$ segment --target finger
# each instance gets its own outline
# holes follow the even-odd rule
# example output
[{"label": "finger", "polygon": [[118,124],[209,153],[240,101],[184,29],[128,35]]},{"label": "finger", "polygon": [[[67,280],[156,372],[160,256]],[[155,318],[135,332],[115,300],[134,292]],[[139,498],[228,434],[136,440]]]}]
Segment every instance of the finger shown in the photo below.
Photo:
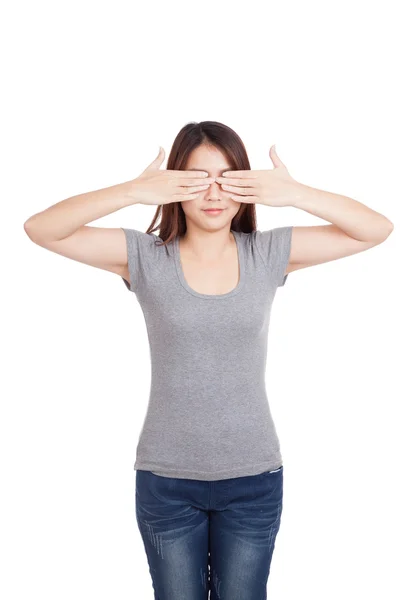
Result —
[{"label": "finger", "polygon": [[248,196],[252,195],[252,192],[254,192],[254,188],[250,187],[241,187],[222,184],[221,186],[223,190],[241,195]]},{"label": "finger", "polygon": [[179,186],[177,195],[182,194],[191,194],[197,192],[203,191],[207,189],[208,189],[210,184],[206,184],[208,185],[200,185],[192,187],[186,186]]},{"label": "finger", "polygon": [[246,203],[253,204],[258,202],[258,196],[243,196],[230,193],[229,196],[231,198],[235,201],[241,203]]},{"label": "finger", "polygon": [[281,159],[279,157],[276,151],[275,145],[273,145],[270,149],[269,155],[274,165],[274,167],[283,167],[285,166]]},{"label": "finger", "polygon": [[240,186],[255,187],[257,182],[248,178],[238,179],[234,178],[216,177],[215,181],[223,185],[231,185]]},{"label": "finger", "polygon": [[178,202],[187,200],[191,200],[197,198],[199,195],[199,193],[194,193],[190,194],[173,194],[172,196],[173,200],[171,201],[175,202]]},{"label": "finger", "polygon": [[177,185],[192,186],[205,185],[209,185],[214,182],[214,178],[210,177],[206,178],[183,179],[181,182],[179,179],[175,182]]},{"label": "finger", "polygon": [[186,170],[166,170],[170,175],[178,177],[187,178],[199,178],[208,177],[208,172],[202,171],[192,170],[194,171]]},{"label": "finger", "polygon": [[257,172],[258,171],[252,170],[240,170],[236,171],[226,171],[221,175],[224,177],[232,177],[249,178],[249,179],[258,177]]},{"label": "finger", "polygon": [[165,152],[162,146],[159,146],[159,151],[157,156],[150,164],[147,168],[146,170],[159,169],[159,168],[164,161],[165,157]]}]

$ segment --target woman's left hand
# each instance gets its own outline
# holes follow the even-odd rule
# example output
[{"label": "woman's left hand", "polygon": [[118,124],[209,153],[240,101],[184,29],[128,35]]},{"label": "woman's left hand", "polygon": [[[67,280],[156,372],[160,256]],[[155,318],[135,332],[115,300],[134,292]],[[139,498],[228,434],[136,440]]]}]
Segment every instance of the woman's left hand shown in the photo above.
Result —
[{"label": "woman's left hand", "polygon": [[238,202],[249,203],[258,203],[270,206],[280,207],[292,205],[301,192],[302,185],[291,177],[286,167],[276,153],[275,146],[270,147],[269,155],[274,166],[274,170],[249,170],[227,171],[220,177],[217,177],[216,180],[232,199]]}]

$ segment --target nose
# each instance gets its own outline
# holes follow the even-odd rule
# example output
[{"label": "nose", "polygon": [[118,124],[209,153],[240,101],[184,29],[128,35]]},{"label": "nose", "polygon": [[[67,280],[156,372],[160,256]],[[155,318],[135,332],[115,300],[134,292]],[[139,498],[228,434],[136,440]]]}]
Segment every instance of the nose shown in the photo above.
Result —
[{"label": "nose", "polygon": [[221,188],[219,184],[214,180],[206,191],[206,199],[209,200],[220,200],[221,198]]}]

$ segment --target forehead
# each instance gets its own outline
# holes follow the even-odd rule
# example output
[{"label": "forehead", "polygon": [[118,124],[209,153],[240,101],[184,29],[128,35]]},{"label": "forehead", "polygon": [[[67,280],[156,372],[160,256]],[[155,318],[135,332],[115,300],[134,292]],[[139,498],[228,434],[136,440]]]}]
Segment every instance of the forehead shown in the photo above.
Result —
[{"label": "forehead", "polygon": [[231,165],[223,153],[218,148],[201,145],[191,152],[191,153],[187,163],[186,169],[191,170],[204,170],[208,172],[227,170],[231,168]]}]

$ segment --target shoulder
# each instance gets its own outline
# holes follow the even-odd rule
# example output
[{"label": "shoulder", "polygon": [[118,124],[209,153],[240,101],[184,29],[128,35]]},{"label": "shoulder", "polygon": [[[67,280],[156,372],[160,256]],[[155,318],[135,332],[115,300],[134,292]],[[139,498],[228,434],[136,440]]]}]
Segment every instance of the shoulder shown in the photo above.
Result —
[{"label": "shoulder", "polygon": [[266,230],[256,230],[251,233],[252,242],[261,255],[263,259],[268,261],[278,257],[283,254],[285,255],[290,252],[292,237],[293,226],[282,226],[280,227],[273,228]]},{"label": "shoulder", "polygon": [[126,237],[127,243],[146,246],[146,245],[150,246],[159,240],[160,242],[162,241],[160,237],[153,233],[146,233],[132,228],[128,228],[120,227],[124,232]]},{"label": "shoulder", "polygon": [[163,241],[159,236],[154,233],[147,233],[131,228],[122,228],[126,238],[128,256],[144,259],[148,256],[155,260],[158,256],[160,257],[165,254],[167,245],[163,245]]},{"label": "shoulder", "polygon": [[258,257],[272,281],[275,281],[277,285],[283,285],[286,280],[286,273],[290,260],[293,226],[282,226],[265,230],[255,230],[248,234],[248,244],[254,256]]},{"label": "shoulder", "polygon": [[165,265],[165,261],[168,257],[168,244],[163,245],[163,240],[157,235],[153,233],[146,233],[136,229],[120,227],[124,232],[126,240],[127,260],[127,264],[131,285],[125,279],[125,283],[130,291],[136,291],[139,282],[147,278],[156,276],[158,272],[162,270]]},{"label": "shoulder", "polygon": [[243,244],[247,249],[258,253],[264,259],[271,258],[275,255],[290,249],[292,238],[293,226],[283,226],[274,228],[266,230],[261,230],[257,229],[250,232],[236,232]]}]

